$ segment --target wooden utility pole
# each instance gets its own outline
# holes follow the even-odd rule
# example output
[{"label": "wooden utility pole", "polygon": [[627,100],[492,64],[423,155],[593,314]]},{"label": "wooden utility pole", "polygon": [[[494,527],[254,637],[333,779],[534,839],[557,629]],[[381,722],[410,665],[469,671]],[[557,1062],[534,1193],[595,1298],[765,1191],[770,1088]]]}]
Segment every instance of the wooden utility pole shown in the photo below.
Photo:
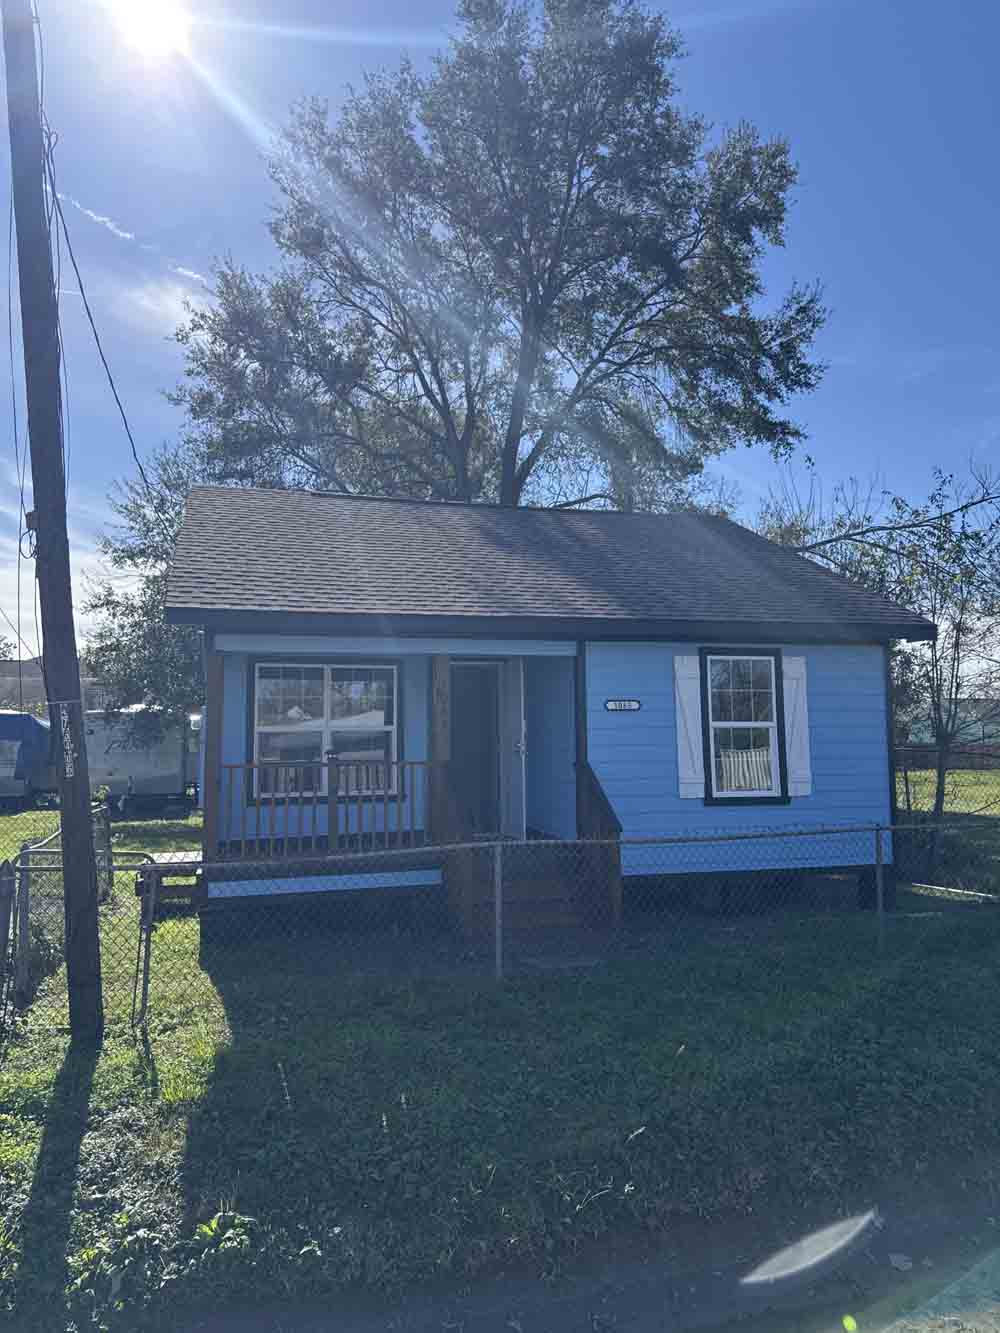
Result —
[{"label": "wooden utility pole", "polygon": [[66,488],[63,452],[57,307],[44,193],[45,159],[36,65],[34,24],[29,0],[0,0],[2,19],[28,419],[36,545],[36,563],[43,642],[43,659],[61,801],[66,957],[71,1032],[74,1040],[99,1041],[104,1033],[98,924],[98,892],[91,826],[90,795],[78,659],[74,627],[66,510]]}]

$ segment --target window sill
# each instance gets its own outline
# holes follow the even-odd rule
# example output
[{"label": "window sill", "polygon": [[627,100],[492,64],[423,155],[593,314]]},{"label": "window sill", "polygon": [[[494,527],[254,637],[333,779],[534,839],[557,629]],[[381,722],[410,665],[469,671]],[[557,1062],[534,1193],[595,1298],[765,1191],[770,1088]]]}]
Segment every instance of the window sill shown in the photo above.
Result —
[{"label": "window sill", "polygon": [[791,797],[786,795],[768,796],[723,796],[705,795],[704,804],[708,806],[760,806],[791,805]]}]

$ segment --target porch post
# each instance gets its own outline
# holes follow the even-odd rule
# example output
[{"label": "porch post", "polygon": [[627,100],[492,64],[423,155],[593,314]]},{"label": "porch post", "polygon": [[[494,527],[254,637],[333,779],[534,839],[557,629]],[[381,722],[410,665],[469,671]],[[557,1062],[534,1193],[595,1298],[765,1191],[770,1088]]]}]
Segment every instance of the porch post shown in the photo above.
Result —
[{"label": "porch post", "polygon": [[219,859],[219,839],[220,829],[219,812],[222,769],[223,657],[210,642],[206,646],[205,673],[206,688],[205,695],[203,825],[203,861],[211,861]]},{"label": "porch post", "polygon": [[448,765],[451,759],[451,690],[450,657],[446,655],[433,655],[431,664],[430,756],[432,763],[428,808],[429,826],[428,832],[431,842],[446,842],[451,834]]},{"label": "porch post", "polygon": [[587,727],[586,644],[580,640],[576,646],[576,656],[574,660],[574,700],[575,746],[576,828],[578,838],[585,836],[590,824],[587,803],[587,787],[585,781],[585,769],[588,762]]}]

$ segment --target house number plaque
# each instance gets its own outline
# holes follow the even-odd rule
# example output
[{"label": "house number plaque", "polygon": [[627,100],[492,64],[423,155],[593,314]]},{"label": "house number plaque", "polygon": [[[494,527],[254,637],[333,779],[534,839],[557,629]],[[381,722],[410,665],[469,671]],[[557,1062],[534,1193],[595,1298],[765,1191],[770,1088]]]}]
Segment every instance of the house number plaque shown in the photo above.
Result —
[{"label": "house number plaque", "polygon": [[636,699],[606,699],[604,705],[607,712],[636,712],[640,710],[641,706],[641,702]]}]

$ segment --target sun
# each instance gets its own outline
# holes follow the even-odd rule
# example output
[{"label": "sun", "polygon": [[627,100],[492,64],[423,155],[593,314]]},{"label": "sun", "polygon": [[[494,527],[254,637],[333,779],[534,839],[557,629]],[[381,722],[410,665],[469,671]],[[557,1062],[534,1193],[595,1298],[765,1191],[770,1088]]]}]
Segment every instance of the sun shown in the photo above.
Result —
[{"label": "sun", "polygon": [[188,52],[191,21],[188,12],[173,0],[106,0],[116,25],[124,40],[148,60],[160,61]]}]

